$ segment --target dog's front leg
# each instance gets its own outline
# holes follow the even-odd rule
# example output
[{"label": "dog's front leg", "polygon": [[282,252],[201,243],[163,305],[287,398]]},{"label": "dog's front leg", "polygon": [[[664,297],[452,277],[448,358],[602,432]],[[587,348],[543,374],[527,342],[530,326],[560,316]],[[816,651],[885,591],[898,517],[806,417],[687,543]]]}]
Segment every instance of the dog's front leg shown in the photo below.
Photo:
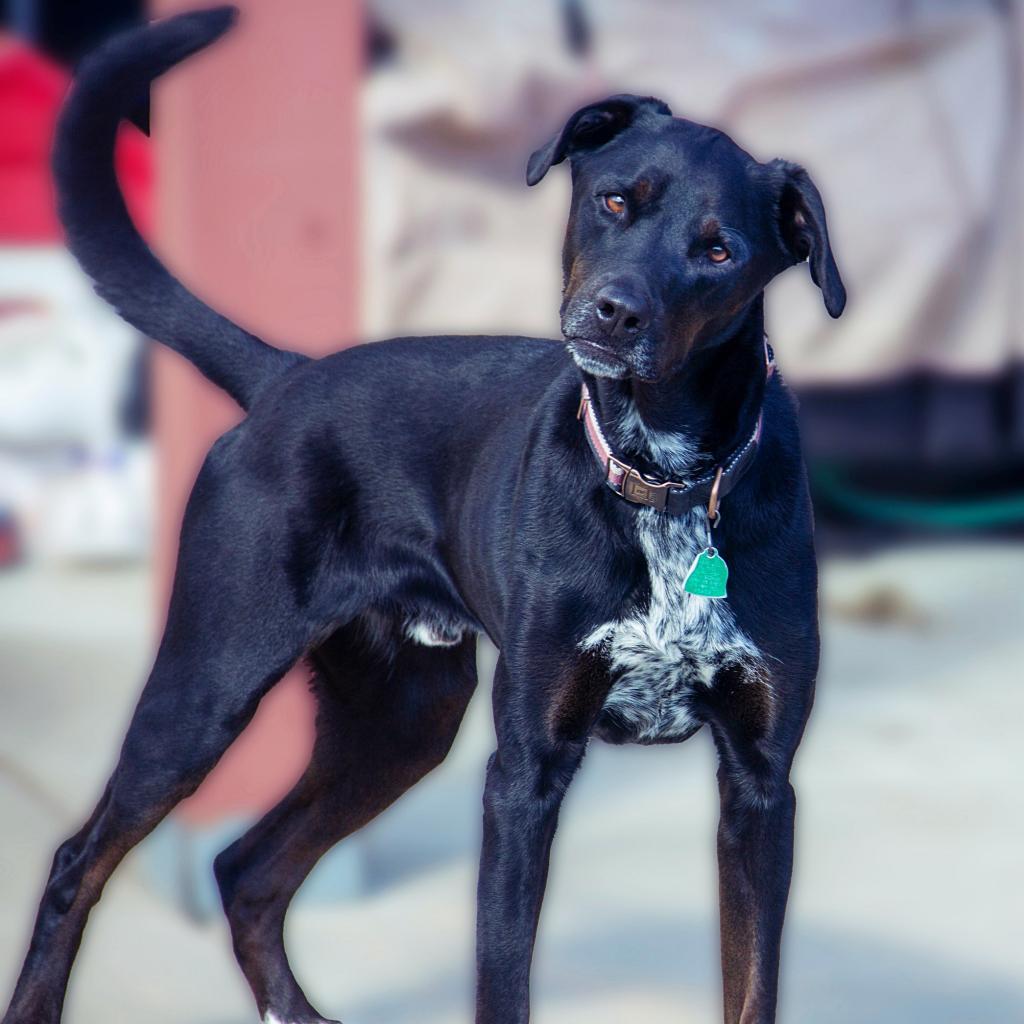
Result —
[{"label": "dog's front leg", "polygon": [[532,954],[548,869],[549,854],[563,795],[584,753],[587,738],[577,730],[561,728],[553,711],[550,688],[521,678],[500,659],[494,687],[495,721],[499,746],[489,761],[485,788],[483,842],[478,891],[477,950],[477,1024],[526,1024],[529,1018],[529,979]]},{"label": "dog's front leg", "polygon": [[775,1021],[781,937],[793,865],[793,845],[796,798],[788,776],[813,697],[813,676],[781,671],[774,680],[731,673],[726,668],[703,697],[702,712],[713,734],[719,757],[718,782],[721,812],[717,840],[719,873],[722,969],[724,984],[724,1018],[727,1024],[771,1024]]},{"label": "dog's front leg", "polygon": [[722,960],[724,987],[724,1017],[727,1024],[773,1024],[775,1017],[781,935],[792,870],[795,795],[786,778],[761,785],[736,774],[724,761],[719,770],[721,816],[717,839],[719,870]]}]

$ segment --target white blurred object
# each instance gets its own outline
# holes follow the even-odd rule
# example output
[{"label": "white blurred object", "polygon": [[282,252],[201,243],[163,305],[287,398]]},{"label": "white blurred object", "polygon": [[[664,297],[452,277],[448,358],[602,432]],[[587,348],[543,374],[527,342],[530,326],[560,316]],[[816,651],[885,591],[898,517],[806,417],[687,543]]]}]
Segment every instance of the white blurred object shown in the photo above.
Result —
[{"label": "white blurred object", "polygon": [[103,563],[144,559],[150,553],[152,536],[154,460],[150,441],[118,442],[101,451],[54,451],[32,454],[0,452],[0,506],[13,513],[23,537],[24,554],[30,558],[52,563]]},{"label": "white blurred object", "polygon": [[140,339],[95,293],[66,250],[52,246],[0,248],[0,508],[14,513],[27,556],[62,562],[122,561],[146,557],[151,544],[153,453],[149,444],[125,438],[121,416]]},{"label": "white blurred object", "polygon": [[101,454],[94,454],[70,471],[48,477],[40,491],[39,513],[31,540],[33,553],[49,561],[87,563],[134,560],[144,558],[150,550],[152,531],[152,509],[153,461],[151,444],[137,443],[116,446]]},{"label": "white blurred object", "polygon": [[50,246],[28,247],[0,247],[0,445],[30,448],[73,443],[95,451],[109,447],[120,434],[119,415],[133,358],[139,343],[137,334],[94,294],[90,284],[65,249]]}]

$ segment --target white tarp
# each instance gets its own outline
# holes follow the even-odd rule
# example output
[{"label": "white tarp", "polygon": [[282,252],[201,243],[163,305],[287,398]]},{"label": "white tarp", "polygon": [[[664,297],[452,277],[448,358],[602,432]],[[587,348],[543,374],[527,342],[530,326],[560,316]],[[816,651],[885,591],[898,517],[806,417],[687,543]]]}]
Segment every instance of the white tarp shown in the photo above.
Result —
[{"label": "white tarp", "polygon": [[825,196],[834,243],[852,300],[842,320],[830,322],[803,268],[787,273],[769,292],[769,328],[790,380],[799,383],[858,383],[885,380],[917,367],[973,376],[994,374],[1024,355],[1021,325],[1022,214],[1019,61],[1022,35],[1016,6],[973,0],[736,3],[583,0],[593,30],[593,50],[581,61],[565,48],[561,7],[554,0],[478,2],[467,0],[378,0],[373,7],[399,40],[397,58],[369,77],[365,97],[366,291],[365,330],[368,337],[437,331],[516,332],[557,336],[561,238],[567,206],[568,177],[561,168],[532,191],[522,180],[526,158],[580,103],[619,91],[658,94],[681,115],[720,126],[761,160],[781,156],[806,164]]}]

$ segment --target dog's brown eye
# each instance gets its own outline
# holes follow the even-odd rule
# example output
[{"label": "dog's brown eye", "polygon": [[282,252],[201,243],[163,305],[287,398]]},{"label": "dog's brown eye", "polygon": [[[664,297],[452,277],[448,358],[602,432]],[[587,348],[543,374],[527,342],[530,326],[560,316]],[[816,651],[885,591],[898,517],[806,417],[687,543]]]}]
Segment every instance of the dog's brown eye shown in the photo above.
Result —
[{"label": "dog's brown eye", "polygon": [[720,243],[712,244],[708,249],[708,256],[711,261],[717,264],[722,264],[730,259],[730,254],[728,249]]},{"label": "dog's brown eye", "polygon": [[624,212],[626,204],[624,197],[618,194],[608,194],[604,196],[604,204],[607,209],[614,214],[618,215]]}]

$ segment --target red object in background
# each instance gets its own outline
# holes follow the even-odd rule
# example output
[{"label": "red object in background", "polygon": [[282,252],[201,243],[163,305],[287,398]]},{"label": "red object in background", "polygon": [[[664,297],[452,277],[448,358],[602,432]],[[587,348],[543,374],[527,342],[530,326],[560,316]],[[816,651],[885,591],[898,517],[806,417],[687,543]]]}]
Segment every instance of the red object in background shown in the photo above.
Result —
[{"label": "red object in background", "polygon": [[[54,129],[71,78],[65,71],[18,40],[0,33],[0,244],[35,244],[60,242],[63,233],[56,215],[50,163]],[[118,172],[129,209],[143,233],[148,235],[152,221],[153,163],[148,139],[136,129],[124,125],[120,134],[116,156]]]},{"label": "red object in background", "polygon": [[[354,342],[359,329],[358,218],[358,96],[363,64],[362,4],[335,0],[235,0],[242,13],[237,26],[224,38],[156,83],[151,117],[160,178],[157,249],[168,266],[211,305],[263,337],[317,357]],[[308,671],[299,667],[268,693],[250,724],[194,796],[184,803],[178,818],[196,830],[228,818],[258,816],[286,792],[306,766],[313,740],[314,705],[307,684]],[[154,424],[159,454],[156,570],[163,601],[169,593],[183,508],[200,463],[213,441],[241,418],[238,408],[177,354],[154,345]],[[196,0],[155,0],[150,11],[159,17],[196,7]]]},{"label": "red object in background", "polygon": [[[355,338],[358,328],[357,206],[338,200],[358,193],[357,98],[362,65],[362,5],[307,0],[299,16],[289,0],[239,0],[244,14],[238,27],[210,53],[201,55],[157,87],[155,118],[161,169],[159,255],[217,308],[272,338],[314,355],[326,354]],[[63,234],[55,213],[50,163],[54,128],[71,76],[21,43],[0,33],[0,244],[59,244]],[[285,792],[305,766],[312,743],[314,707],[301,669],[268,694],[250,726],[181,813],[193,827],[262,811]],[[240,417],[237,408],[177,355],[154,345],[154,425],[159,454],[159,492],[156,567],[163,599],[170,586],[182,510],[200,461],[213,440]],[[157,218],[151,141],[128,124],[122,128],[115,160],[128,208],[145,236]],[[196,6],[194,0],[157,0],[150,6],[160,15]]]},{"label": "red object in background", "polygon": [[4,509],[0,508],[0,569],[16,564],[20,557],[20,547],[18,541],[17,527],[14,517]]}]

